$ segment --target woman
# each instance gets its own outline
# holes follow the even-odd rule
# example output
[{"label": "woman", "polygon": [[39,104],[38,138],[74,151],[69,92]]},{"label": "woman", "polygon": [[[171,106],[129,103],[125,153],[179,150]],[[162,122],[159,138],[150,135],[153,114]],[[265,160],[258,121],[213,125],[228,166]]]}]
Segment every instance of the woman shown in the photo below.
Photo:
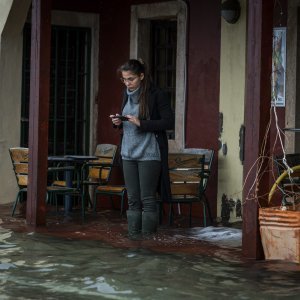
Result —
[{"label": "woman", "polygon": [[167,201],[170,195],[170,188],[168,168],[168,142],[165,130],[173,129],[174,125],[173,113],[171,109],[170,102],[166,93],[152,85],[148,72],[143,62],[135,59],[131,59],[119,67],[118,71],[121,76],[121,80],[126,86],[121,110],[123,118],[118,114],[110,116],[114,125],[119,128],[123,128],[121,148],[121,153],[124,177],[128,198],[128,207],[127,216],[129,237],[134,238],[138,237],[141,233],[145,236],[150,235],[157,231],[158,216],[157,209],[156,196],[157,190],[160,194],[161,201]]}]

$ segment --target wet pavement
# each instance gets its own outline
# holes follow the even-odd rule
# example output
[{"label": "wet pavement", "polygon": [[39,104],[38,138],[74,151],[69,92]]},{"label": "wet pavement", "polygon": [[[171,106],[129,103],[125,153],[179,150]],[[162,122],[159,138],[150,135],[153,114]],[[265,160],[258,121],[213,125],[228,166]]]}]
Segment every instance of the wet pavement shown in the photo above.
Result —
[{"label": "wet pavement", "polygon": [[0,206],[0,225],[4,228],[17,232],[34,232],[57,237],[69,239],[88,240],[102,241],[112,246],[122,248],[136,248],[147,249],[153,251],[172,253],[172,252],[193,253],[205,253],[215,251],[219,251],[230,252],[229,256],[242,258],[241,251],[241,230],[236,228],[212,227],[196,227],[188,228],[188,217],[180,216],[175,219],[174,225],[170,226],[167,224],[167,220],[163,220],[162,224],[159,226],[157,234],[150,239],[134,241],[127,238],[127,224],[125,216],[120,216],[119,210],[102,210],[95,215],[91,212],[87,213],[86,222],[82,224],[79,210],[74,212],[70,217],[64,217],[63,214],[57,214],[54,212],[48,212],[46,226],[33,227],[26,225],[25,215],[16,213],[14,217],[10,217],[11,209],[11,205],[8,204]]}]

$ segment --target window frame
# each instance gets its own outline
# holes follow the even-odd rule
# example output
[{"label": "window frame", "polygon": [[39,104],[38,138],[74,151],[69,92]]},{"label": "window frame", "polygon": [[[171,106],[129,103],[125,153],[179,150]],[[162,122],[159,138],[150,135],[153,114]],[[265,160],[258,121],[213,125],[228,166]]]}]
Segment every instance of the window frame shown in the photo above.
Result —
[{"label": "window frame", "polygon": [[176,71],[175,114],[175,140],[169,140],[169,148],[170,152],[179,152],[184,149],[185,141],[185,113],[186,91],[186,39],[187,17],[187,7],[186,3],[180,0],[181,1],[171,1],[151,4],[131,5],[131,20],[130,43],[130,58],[138,58],[140,53],[142,53],[139,46],[139,42],[140,38],[139,31],[148,32],[141,26],[141,22],[156,19],[177,19],[177,48]]}]

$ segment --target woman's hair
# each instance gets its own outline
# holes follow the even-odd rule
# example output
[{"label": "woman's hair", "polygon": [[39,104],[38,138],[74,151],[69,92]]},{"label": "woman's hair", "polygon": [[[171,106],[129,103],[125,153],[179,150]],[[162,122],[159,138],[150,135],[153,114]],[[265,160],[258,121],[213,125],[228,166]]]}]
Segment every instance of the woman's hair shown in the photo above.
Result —
[{"label": "woman's hair", "polygon": [[129,71],[136,75],[140,76],[143,72],[144,76],[144,77],[141,83],[140,87],[139,106],[139,118],[142,119],[147,119],[149,116],[148,102],[150,83],[151,85],[151,77],[145,64],[141,59],[130,59],[119,67],[118,69],[118,73],[120,74],[124,71]]}]

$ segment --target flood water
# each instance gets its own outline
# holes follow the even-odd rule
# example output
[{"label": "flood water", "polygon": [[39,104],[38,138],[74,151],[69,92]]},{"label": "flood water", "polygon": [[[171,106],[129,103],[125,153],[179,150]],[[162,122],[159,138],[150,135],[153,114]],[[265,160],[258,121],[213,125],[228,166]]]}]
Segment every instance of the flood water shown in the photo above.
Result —
[{"label": "flood water", "polygon": [[241,260],[217,251],[203,255],[196,254],[170,254],[153,252],[139,249],[124,249],[114,248],[97,241],[73,240],[47,236],[42,234],[30,233],[16,233],[0,227],[0,299],[120,299],[227,299],[300,299],[300,269],[298,264],[278,262],[255,261],[247,262]]}]

